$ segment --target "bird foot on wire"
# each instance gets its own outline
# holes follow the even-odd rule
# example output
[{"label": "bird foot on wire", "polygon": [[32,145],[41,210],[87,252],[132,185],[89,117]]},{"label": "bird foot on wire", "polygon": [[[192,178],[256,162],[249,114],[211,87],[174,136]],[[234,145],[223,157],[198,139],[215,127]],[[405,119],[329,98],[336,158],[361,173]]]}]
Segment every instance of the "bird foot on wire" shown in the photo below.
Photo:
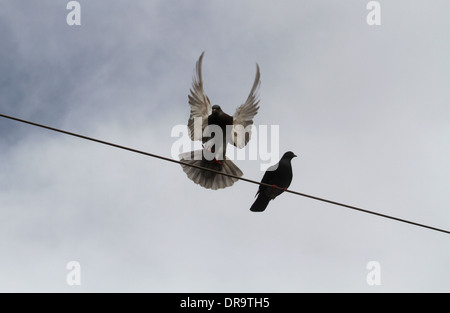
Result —
[{"label": "bird foot on wire", "polygon": [[[282,188],[277,185],[273,184],[272,187],[277,189]],[[285,191],[288,189],[285,187],[281,189],[285,190],[283,191]]]},{"label": "bird foot on wire", "polygon": [[216,163],[220,165],[224,165],[224,163],[218,160],[214,159],[213,162],[214,163]]}]

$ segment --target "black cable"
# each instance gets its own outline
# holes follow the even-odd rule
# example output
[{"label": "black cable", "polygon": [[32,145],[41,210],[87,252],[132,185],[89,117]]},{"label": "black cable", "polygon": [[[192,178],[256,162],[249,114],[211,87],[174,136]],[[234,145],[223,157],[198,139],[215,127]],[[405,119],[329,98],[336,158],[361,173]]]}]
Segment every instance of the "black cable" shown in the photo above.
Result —
[{"label": "black cable", "polygon": [[[191,164],[154,154],[131,148],[112,143],[97,139],[74,133],[48,126],[10,116],[2,114],[0,114],[1,117],[27,124],[42,128],[80,138],[102,144],[144,155],[159,159],[208,171],[223,175],[255,184],[282,189],[282,188],[274,186],[253,180],[225,173],[211,169]],[[344,207],[358,211],[401,222],[448,234],[450,234],[450,231],[426,225],[403,219],[380,213],[337,202],[314,196],[290,190],[284,190],[286,192],[335,205]]]}]

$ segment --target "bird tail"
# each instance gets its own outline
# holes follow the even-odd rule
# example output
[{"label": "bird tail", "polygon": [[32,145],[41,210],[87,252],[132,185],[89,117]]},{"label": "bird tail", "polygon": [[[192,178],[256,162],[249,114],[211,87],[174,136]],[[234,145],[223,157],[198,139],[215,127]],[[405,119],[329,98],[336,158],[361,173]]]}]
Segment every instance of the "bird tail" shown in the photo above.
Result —
[{"label": "bird tail", "polygon": [[219,162],[215,161],[209,161],[203,158],[203,150],[196,150],[189,152],[183,153],[179,155],[181,161],[185,163],[190,165],[183,164],[181,165],[183,170],[192,181],[207,189],[217,190],[232,186],[238,179],[238,178],[231,177],[193,167],[189,165],[199,166],[211,169],[239,177],[243,175],[242,171],[230,160],[227,158],[224,160]]},{"label": "bird tail", "polygon": [[268,197],[262,194],[259,194],[257,198],[251,207],[250,210],[254,212],[263,212],[266,208],[271,199]]}]

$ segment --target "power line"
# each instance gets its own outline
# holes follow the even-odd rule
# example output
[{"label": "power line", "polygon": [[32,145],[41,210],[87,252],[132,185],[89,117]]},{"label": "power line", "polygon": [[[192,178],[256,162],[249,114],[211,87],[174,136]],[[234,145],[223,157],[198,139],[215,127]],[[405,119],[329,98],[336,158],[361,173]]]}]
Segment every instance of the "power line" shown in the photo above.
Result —
[{"label": "power line", "polygon": [[[87,140],[132,152],[175,163],[192,167],[237,179],[255,184],[282,189],[283,188],[271,186],[272,185],[241,177],[207,168],[187,163],[162,156],[127,147],[86,136],[63,130],[29,121],[6,115],[0,113],[0,117],[31,125],[53,131],[76,137]],[[330,200],[306,194],[290,190],[284,190],[286,192],[324,202],[331,204],[348,208],[354,210],[401,222],[436,231],[448,234],[450,234],[450,231],[426,225],[388,215],[364,209],[353,206]]]}]

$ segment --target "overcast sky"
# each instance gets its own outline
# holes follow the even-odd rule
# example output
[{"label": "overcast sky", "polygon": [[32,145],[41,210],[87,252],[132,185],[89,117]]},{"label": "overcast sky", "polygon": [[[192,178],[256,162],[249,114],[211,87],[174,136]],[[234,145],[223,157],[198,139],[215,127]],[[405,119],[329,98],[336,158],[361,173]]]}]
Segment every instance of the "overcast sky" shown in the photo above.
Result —
[{"label": "overcast sky", "polygon": [[[187,99],[195,63],[203,50],[204,85],[209,98],[230,115],[247,98],[255,73],[255,61],[261,66],[261,102],[255,125],[280,125],[279,154],[291,149],[300,157],[293,159],[294,179],[289,189],[450,230],[450,39],[450,1],[403,0],[381,1],[381,26],[367,25],[367,1],[356,0],[284,1],[139,1],[97,0],[81,1],[81,26],[66,25],[66,1],[26,1],[0,0],[0,112],[169,157],[176,138],[170,137],[173,126],[186,124],[190,113]],[[450,292],[450,236],[286,193],[278,197],[261,215],[249,211],[258,186],[241,181],[222,191],[205,190],[188,179],[179,165],[107,147],[0,118],[0,291],[92,292]],[[260,160],[236,160],[246,178],[261,180]],[[81,266],[81,286],[67,286],[67,262],[76,260]],[[378,261],[381,267],[381,286],[369,286],[366,281],[368,261]]]}]

